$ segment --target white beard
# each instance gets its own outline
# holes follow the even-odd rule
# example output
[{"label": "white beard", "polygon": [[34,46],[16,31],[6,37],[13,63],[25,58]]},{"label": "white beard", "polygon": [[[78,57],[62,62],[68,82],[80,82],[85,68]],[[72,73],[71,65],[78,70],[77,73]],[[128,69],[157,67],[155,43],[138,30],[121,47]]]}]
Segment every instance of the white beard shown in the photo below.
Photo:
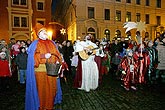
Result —
[{"label": "white beard", "polygon": [[40,39],[45,40],[48,38],[48,34],[47,34],[46,30],[41,30],[38,35]]}]

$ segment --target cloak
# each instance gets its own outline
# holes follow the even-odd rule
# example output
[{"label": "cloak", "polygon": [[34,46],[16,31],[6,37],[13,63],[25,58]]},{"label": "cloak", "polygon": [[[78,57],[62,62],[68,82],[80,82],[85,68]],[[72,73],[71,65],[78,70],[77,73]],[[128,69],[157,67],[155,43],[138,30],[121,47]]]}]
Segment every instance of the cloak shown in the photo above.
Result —
[{"label": "cloak", "polygon": [[34,40],[36,41],[33,41],[31,45],[29,47],[27,51],[28,55],[27,69],[26,80],[26,86],[25,101],[25,110],[38,110],[40,105],[39,102],[39,98],[37,89],[36,82],[34,67],[34,54],[37,46],[38,40]]},{"label": "cloak", "polygon": [[[25,101],[25,110],[38,110],[40,106],[38,93],[36,83],[36,81],[34,67],[35,62],[34,61],[34,56],[38,41],[39,40],[36,40],[32,42],[27,51],[28,55],[27,69],[26,80],[26,86]],[[62,99],[62,92],[60,83],[60,79],[58,77],[57,79],[57,92],[54,102],[54,104],[61,103]],[[56,44],[55,46],[57,47]]]}]

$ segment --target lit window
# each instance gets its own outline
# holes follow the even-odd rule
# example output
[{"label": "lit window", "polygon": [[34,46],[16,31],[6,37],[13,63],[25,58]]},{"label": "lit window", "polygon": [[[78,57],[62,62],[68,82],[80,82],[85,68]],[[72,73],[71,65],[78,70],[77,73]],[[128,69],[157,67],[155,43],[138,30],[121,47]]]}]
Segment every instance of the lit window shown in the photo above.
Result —
[{"label": "lit window", "polygon": [[110,30],[108,29],[107,28],[104,32],[104,36],[109,40],[110,40]]},{"label": "lit window", "polygon": [[127,12],[126,18],[126,22],[131,21],[131,12]]},{"label": "lit window", "polygon": [[121,21],[121,11],[117,10],[116,11],[116,21]]}]

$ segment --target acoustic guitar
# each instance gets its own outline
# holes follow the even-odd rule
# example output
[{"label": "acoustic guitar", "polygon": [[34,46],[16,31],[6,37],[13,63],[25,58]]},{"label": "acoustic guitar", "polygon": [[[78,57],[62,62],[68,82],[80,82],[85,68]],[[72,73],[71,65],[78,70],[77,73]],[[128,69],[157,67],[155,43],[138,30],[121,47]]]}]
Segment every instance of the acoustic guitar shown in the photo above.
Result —
[{"label": "acoustic guitar", "polygon": [[87,60],[91,55],[96,54],[96,49],[99,49],[97,48],[99,47],[95,48],[92,46],[88,46],[88,48],[87,46],[85,50],[84,48],[84,50],[79,52],[79,55],[82,60]]}]

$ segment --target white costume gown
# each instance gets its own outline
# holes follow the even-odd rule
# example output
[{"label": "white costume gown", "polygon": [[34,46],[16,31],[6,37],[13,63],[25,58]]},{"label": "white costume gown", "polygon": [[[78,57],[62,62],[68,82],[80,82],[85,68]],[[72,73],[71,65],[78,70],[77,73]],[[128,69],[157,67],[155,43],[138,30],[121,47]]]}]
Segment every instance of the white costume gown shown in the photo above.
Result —
[{"label": "white costume gown", "polygon": [[[91,55],[87,60],[83,61],[83,60],[81,61],[82,65],[82,83],[81,88],[78,89],[85,90],[87,92],[89,92],[91,90],[95,90],[98,86],[99,74],[97,65],[95,61],[94,60],[95,56],[93,55]],[[78,42],[76,45],[75,53],[76,52],[82,51],[84,47],[87,47],[91,45],[95,48],[97,47],[97,45],[90,41],[80,41],[82,42]]]}]

